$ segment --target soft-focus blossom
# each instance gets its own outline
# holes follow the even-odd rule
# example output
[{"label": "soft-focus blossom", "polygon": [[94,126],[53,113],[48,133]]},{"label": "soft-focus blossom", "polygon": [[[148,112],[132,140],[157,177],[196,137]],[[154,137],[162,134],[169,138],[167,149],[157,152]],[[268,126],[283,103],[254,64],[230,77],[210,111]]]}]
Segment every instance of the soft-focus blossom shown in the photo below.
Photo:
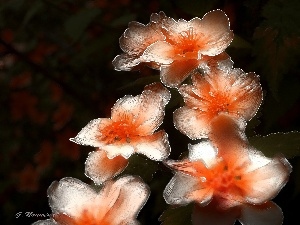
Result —
[{"label": "soft-focus blossom", "polygon": [[174,112],[174,124],[177,129],[192,139],[206,138],[211,131],[211,121],[222,112],[241,121],[242,120],[248,121],[255,115],[262,101],[262,90],[259,81],[259,77],[254,73],[245,73],[240,69],[229,69],[227,70],[217,70],[204,75],[196,74],[192,75],[192,85],[182,85],[179,89],[180,94],[183,96],[185,105]]},{"label": "soft-focus blossom", "polygon": [[229,27],[229,22],[228,18],[224,12],[220,10],[215,10],[204,15],[203,19],[195,18],[189,21],[181,19],[177,20],[166,16],[163,12],[156,14],[151,14],[150,23],[145,25],[135,22],[131,22],[128,29],[124,33],[120,39],[120,46],[124,53],[118,56],[113,60],[113,64],[116,70],[129,70],[141,63],[147,63],[150,67],[161,70],[161,81],[166,85],[170,87],[176,87],[182,83],[188,76],[198,68],[213,70],[215,67],[232,66],[232,62],[229,57],[224,51],[232,41],[233,37],[233,33]]},{"label": "soft-focus blossom", "polygon": [[[215,218],[204,217],[201,224],[209,224],[213,225],[218,224],[233,224],[237,218],[246,225],[255,224],[262,224],[254,221],[259,218],[255,213],[259,212],[264,213],[257,208],[261,207],[263,210],[267,204],[272,210],[272,214],[268,214],[268,210],[266,208],[265,225],[281,224],[282,216],[280,209],[272,204],[267,202],[276,196],[287,181],[291,170],[291,166],[285,158],[280,157],[276,157],[272,159],[264,157],[261,153],[251,148],[244,149],[238,154],[227,154],[220,158],[217,151],[208,140],[195,145],[189,145],[189,158],[181,161],[168,161],[167,165],[176,170],[175,176],[171,179],[164,192],[164,198],[168,204],[187,204],[193,201],[203,207],[211,207],[215,204],[214,210],[231,214],[233,216],[227,219],[231,222],[213,222]],[[273,221],[274,218],[280,218],[280,221]]]},{"label": "soft-focus blossom", "polygon": [[111,118],[101,118],[93,120],[85,127],[83,128],[75,138],[69,139],[75,143],[93,146],[105,151],[110,159],[120,155],[127,159],[135,152],[143,154],[153,160],[161,161],[169,156],[170,148],[166,132],[162,130],[155,132],[162,123],[163,122],[165,105],[167,104],[170,98],[170,92],[159,83],[155,83],[145,87],[145,89],[141,95],[134,96],[128,95],[118,100],[112,108]]},{"label": "soft-focus blossom", "polygon": [[35,222],[34,225],[100,225],[112,225],[129,224],[127,225],[139,224],[136,219],[137,215],[147,200],[149,195],[149,189],[147,185],[143,183],[140,178],[131,176],[126,176],[114,181],[108,181],[99,192],[95,191],[93,188],[77,179],[68,177],[52,183],[48,190],[49,203],[53,214],[51,219]]},{"label": "soft-focus blossom", "polygon": [[164,84],[171,87],[175,87],[181,84],[193,71],[199,67],[205,68],[208,66],[216,66],[218,61],[227,61],[231,65],[231,61],[228,55],[224,51],[230,44],[233,38],[233,32],[230,30],[228,18],[224,12],[220,10],[214,10],[204,15],[203,19],[195,18],[189,21],[181,19],[177,20],[167,17],[162,20],[162,31],[166,38],[166,39],[155,42],[148,47],[143,54],[143,58],[145,61],[154,62],[161,65],[161,79]]}]

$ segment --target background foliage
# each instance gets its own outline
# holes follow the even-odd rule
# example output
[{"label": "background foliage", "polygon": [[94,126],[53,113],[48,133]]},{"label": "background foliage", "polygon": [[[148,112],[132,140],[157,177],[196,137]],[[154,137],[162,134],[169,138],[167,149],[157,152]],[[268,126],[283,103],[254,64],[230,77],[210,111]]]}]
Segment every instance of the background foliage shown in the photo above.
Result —
[{"label": "background foliage", "polygon": [[[121,53],[118,43],[118,39],[127,27],[128,22],[134,20],[148,24],[151,13],[163,11],[170,17],[189,19],[196,16],[201,17],[210,10],[219,8],[225,11],[229,17],[235,37],[227,51],[234,61],[234,66],[242,68],[246,72],[254,71],[260,75],[264,93],[264,101],[257,116],[248,124],[247,134],[252,144],[269,156],[277,154],[284,154],[289,157],[294,169],[289,182],[274,200],[283,210],[285,217],[284,224],[296,224],[291,221],[298,221],[300,193],[300,133],[291,131],[300,131],[300,62],[300,6],[298,0],[248,0],[242,1],[196,0],[45,0],[9,0],[0,2],[0,96],[1,108],[0,141],[1,145],[0,166],[1,181],[0,186],[1,224],[28,224],[43,218],[35,216],[14,218],[17,212],[50,213],[46,191],[51,182],[70,175],[91,184],[84,174],[84,162],[91,147],[82,147],[67,140],[75,136],[91,119],[110,116],[110,109],[116,100],[126,94],[139,94],[145,85],[159,79],[158,72],[145,68],[140,72],[114,72],[111,62],[116,55]],[[150,185],[152,192],[150,199],[140,213],[139,220],[144,224],[159,224],[158,217],[166,225],[175,225],[186,224],[190,217],[191,205],[181,208],[170,208],[160,216],[167,207],[162,196],[162,191],[173,175],[164,165],[150,161],[140,156],[133,156],[125,173],[138,174]],[[167,108],[163,127],[169,135],[172,152],[170,158],[176,159],[187,151],[187,144],[192,142],[174,128],[172,121],[172,112],[182,104],[182,100],[176,92],[172,90],[172,99]],[[281,133],[262,137],[277,132]]]}]

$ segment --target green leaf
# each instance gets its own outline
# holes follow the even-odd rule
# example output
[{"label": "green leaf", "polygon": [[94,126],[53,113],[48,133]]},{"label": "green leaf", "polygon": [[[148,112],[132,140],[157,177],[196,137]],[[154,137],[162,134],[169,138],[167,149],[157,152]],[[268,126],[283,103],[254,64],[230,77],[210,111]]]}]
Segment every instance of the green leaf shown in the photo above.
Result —
[{"label": "green leaf", "polygon": [[158,167],[158,163],[149,159],[146,159],[145,157],[135,154],[129,158],[129,163],[127,167],[123,173],[124,174],[138,175],[139,176],[146,182],[147,182],[151,181],[155,172],[157,171]]},{"label": "green leaf", "polygon": [[159,221],[163,222],[162,223],[162,225],[192,225],[191,216],[193,208],[193,204],[189,204],[189,205],[177,207],[171,207],[164,211],[162,215],[160,216]]},{"label": "green leaf", "polygon": [[94,8],[90,9],[85,9],[72,16],[66,21],[64,25],[66,33],[75,41],[80,37],[88,26],[93,20],[94,18],[100,14],[101,10]]},{"label": "green leaf", "polygon": [[272,157],[277,154],[282,154],[286,157],[288,158],[292,158],[296,156],[300,156],[300,132],[294,131],[296,132],[282,133],[276,133],[265,136],[257,136],[249,138],[249,141],[251,145],[260,151],[262,151],[266,156],[271,157]]}]

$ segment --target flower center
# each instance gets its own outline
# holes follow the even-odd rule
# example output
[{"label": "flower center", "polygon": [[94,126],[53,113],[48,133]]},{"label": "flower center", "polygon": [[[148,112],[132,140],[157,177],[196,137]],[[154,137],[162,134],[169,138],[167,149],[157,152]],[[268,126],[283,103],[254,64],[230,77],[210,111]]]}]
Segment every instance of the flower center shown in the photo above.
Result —
[{"label": "flower center", "polygon": [[127,121],[115,121],[117,122],[113,122],[107,126],[102,129],[101,128],[101,133],[98,137],[99,140],[108,144],[118,143],[122,144],[127,143],[131,143],[138,135],[137,126]]},{"label": "flower center", "polygon": [[240,196],[242,195],[243,179],[241,168],[237,168],[232,166],[231,167],[224,162],[220,162],[219,164],[214,167],[216,168],[212,168],[210,175],[206,177],[206,184],[211,187],[216,195],[225,196],[229,195],[232,196],[236,196],[236,195]]},{"label": "flower center", "polygon": [[219,114],[221,112],[229,112],[230,102],[229,97],[221,93],[217,93],[209,92],[208,94],[208,98],[206,99],[208,104],[207,110],[206,110],[209,115],[210,118],[212,118]]}]

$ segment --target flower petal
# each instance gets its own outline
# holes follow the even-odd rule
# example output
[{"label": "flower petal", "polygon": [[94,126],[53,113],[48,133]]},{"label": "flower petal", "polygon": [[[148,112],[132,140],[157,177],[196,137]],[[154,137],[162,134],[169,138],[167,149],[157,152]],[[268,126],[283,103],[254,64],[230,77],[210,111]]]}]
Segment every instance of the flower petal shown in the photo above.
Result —
[{"label": "flower petal", "polygon": [[181,132],[186,135],[191,139],[198,139],[207,137],[209,132],[210,132],[210,128],[208,123],[204,115],[203,116],[195,110],[189,108],[184,106],[176,110],[173,115],[173,121],[176,128],[177,129]]},{"label": "flower petal", "polygon": [[126,168],[128,164],[128,160],[124,158],[121,156],[116,156],[115,158],[109,159],[107,156],[106,152],[101,150],[97,150],[97,151],[90,152],[87,159],[85,163],[85,174],[90,178],[97,184],[100,184],[107,180],[112,178],[119,174]]},{"label": "flower petal", "polygon": [[122,50],[130,55],[137,55],[137,56],[141,55],[148,46],[155,42],[164,40],[165,36],[163,35],[159,29],[153,29],[156,27],[151,24],[149,24],[145,25],[134,21],[129,23],[128,29],[126,29],[124,33],[120,38],[119,43],[120,41],[120,46]]},{"label": "flower petal", "polygon": [[118,55],[113,59],[112,63],[114,67],[115,70],[120,71],[128,71],[132,69],[132,68],[136,66],[140,63],[141,63],[140,57],[139,57],[132,55],[124,54],[120,54],[122,55]]},{"label": "flower petal", "polygon": [[142,56],[143,61],[150,62],[155,62],[161,64],[169,64],[173,62],[174,53],[173,52],[174,49],[172,45],[165,41],[157,41],[149,46],[144,52]]},{"label": "flower petal", "polygon": [[205,14],[202,20],[195,18],[190,21],[191,26],[193,26],[196,34],[202,35],[201,42],[205,41],[204,47],[200,50],[201,54],[212,56],[217,55],[224,51],[226,49],[233,39],[233,33],[229,27],[229,19],[223,11],[219,10],[214,10]]},{"label": "flower petal", "polygon": [[135,147],[136,147],[136,152],[144,155],[153,160],[157,161],[161,161],[165,159],[169,156],[170,152],[170,147],[168,139],[168,137],[165,131],[161,130],[162,131],[157,132],[150,136],[142,137],[139,140]]},{"label": "flower petal", "polygon": [[107,157],[110,159],[115,158],[117,156],[122,156],[126,159],[128,159],[134,152],[134,147],[132,145],[126,144],[120,145],[114,144],[110,144],[108,145],[102,146],[101,150],[102,149],[107,153]]},{"label": "flower petal", "polygon": [[224,211],[217,210],[215,206],[211,206],[211,202],[208,206],[202,207],[201,206],[196,204],[194,205],[194,209],[192,215],[192,220],[193,224],[210,225],[233,225],[235,222],[239,214],[238,210],[234,208]]},{"label": "flower petal", "polygon": [[141,102],[140,96],[139,95],[137,96],[125,95],[125,96],[117,100],[113,107],[112,106],[111,114],[111,118],[113,121],[128,120],[132,120],[139,111]]},{"label": "flower petal", "polygon": [[92,120],[77,134],[78,135],[74,138],[70,138],[70,141],[72,141],[78,144],[83,145],[87,145],[95,147],[99,147],[102,145],[100,141],[98,140],[97,135],[98,137],[100,133],[99,128],[99,126],[107,124],[111,122],[111,120],[106,118],[100,118]]},{"label": "flower petal", "polygon": [[260,204],[270,200],[275,197],[286,183],[291,172],[291,166],[288,161],[284,158],[277,157],[271,160],[261,155],[257,152],[252,153],[250,152],[251,165],[249,167],[248,171],[243,179],[247,180],[249,183],[252,182],[251,189],[247,190],[246,199],[249,203],[254,204]]},{"label": "flower petal", "polygon": [[238,220],[244,225],[281,225],[283,222],[283,214],[279,206],[278,206],[273,202],[267,202],[262,205],[244,205],[242,208],[241,212],[241,216]]},{"label": "flower petal", "polygon": [[209,141],[203,141],[198,144],[193,145],[189,144],[188,146],[189,152],[189,160],[191,161],[195,161],[202,160],[208,169],[209,168],[216,162],[218,152]]},{"label": "flower petal", "polygon": [[[150,193],[149,188],[139,177],[130,176],[126,176],[117,180],[114,184],[114,188],[119,188],[120,190],[118,197],[116,201],[109,210],[106,215],[107,220],[114,224],[122,224],[121,221],[135,221],[135,219],[140,210],[146,202],[148,198]],[[136,222],[128,223],[131,224],[136,224]]]},{"label": "flower petal", "polygon": [[171,63],[172,64],[166,65],[162,65],[161,68],[161,82],[167,86],[170,87],[176,87],[182,83],[194,70],[196,70],[199,64],[198,60],[194,59],[190,59],[192,60],[176,60]]},{"label": "flower petal", "polygon": [[163,193],[163,196],[165,200],[168,204],[179,204],[184,205],[194,201],[204,204],[210,201],[213,193],[211,189],[201,188],[200,185],[198,178],[179,172],[177,172],[173,177],[169,183],[167,185]]},{"label": "flower petal", "polygon": [[70,216],[78,216],[82,209],[82,205],[85,205],[91,202],[95,199],[97,195],[95,191],[91,189],[88,185],[75,178],[67,177],[60,180],[59,182],[55,181],[52,183],[48,189],[47,194],[49,198],[49,203],[53,213],[64,213]]},{"label": "flower petal", "polygon": [[160,82],[155,82],[151,84],[150,84],[146,86],[145,85],[144,91],[149,90],[156,94],[158,94],[163,100],[164,105],[168,105],[167,104],[171,98],[171,94],[169,90],[163,86]]}]

